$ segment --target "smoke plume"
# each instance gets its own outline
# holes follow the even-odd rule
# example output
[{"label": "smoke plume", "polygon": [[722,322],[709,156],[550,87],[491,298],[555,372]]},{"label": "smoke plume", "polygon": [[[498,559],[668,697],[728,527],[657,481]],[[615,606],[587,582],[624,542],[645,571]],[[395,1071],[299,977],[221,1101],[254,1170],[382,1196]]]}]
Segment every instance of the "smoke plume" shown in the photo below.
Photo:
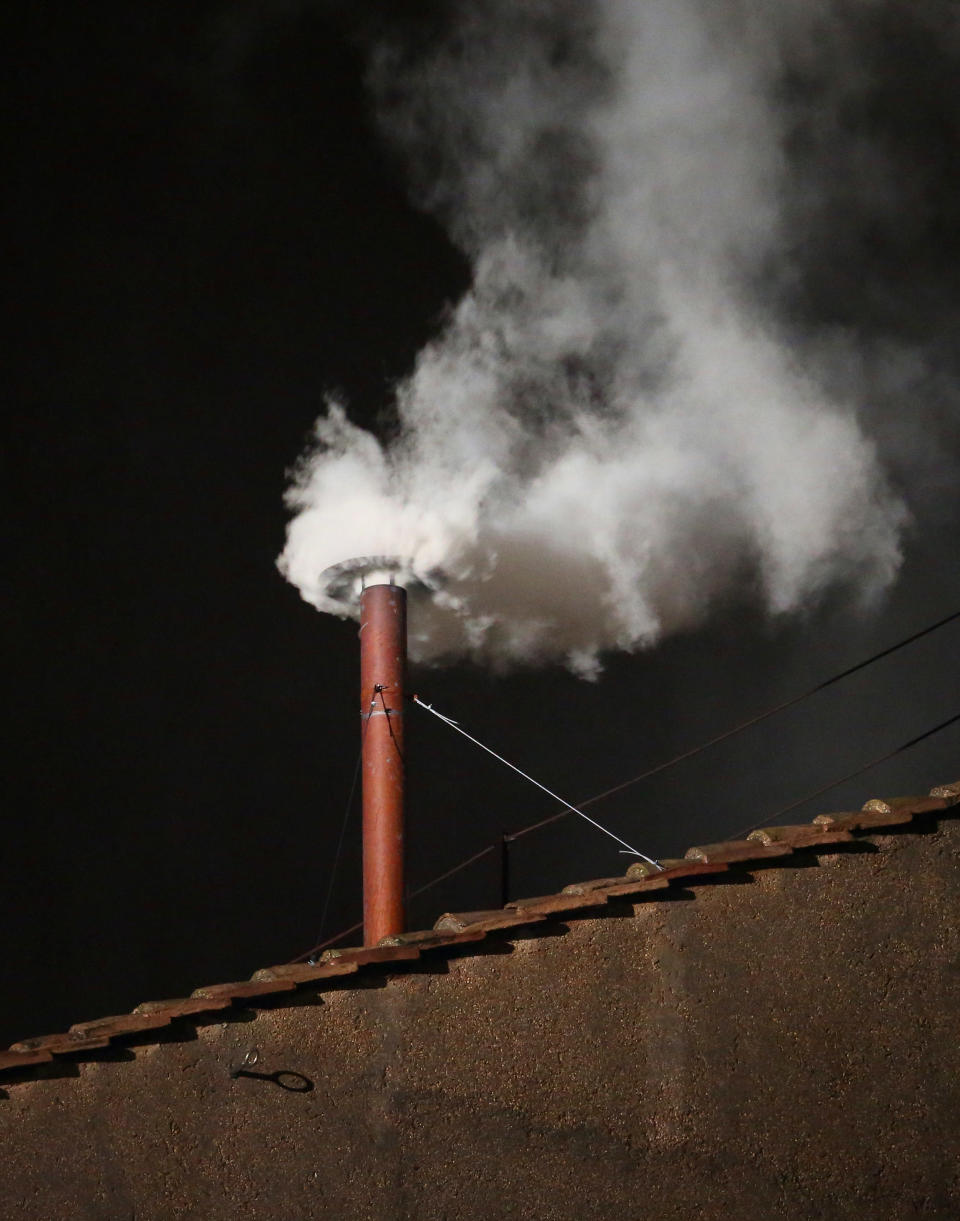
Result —
[{"label": "smoke plume", "polygon": [[[701,620],[715,605],[749,594],[776,614],[796,611],[839,584],[867,602],[893,581],[900,563],[909,469],[896,465],[935,423],[955,417],[955,383],[930,353],[947,333],[929,213],[937,160],[950,133],[925,127],[929,147],[909,186],[900,174],[911,121],[888,122],[879,104],[896,85],[883,59],[889,28],[930,49],[925,78],[944,94],[914,103],[947,115],[948,84],[930,66],[958,50],[948,3],[722,0],[488,0],[457,6],[433,44],[382,41],[371,54],[371,88],[386,137],[403,158],[415,202],[438,215],[472,264],[472,284],[396,390],[397,428],[384,440],[350,422],[344,404],[330,401],[286,496],[293,513],[280,569],[319,610],[348,614],[322,573],[352,556],[391,555],[404,560],[432,591],[413,618],[412,656],[433,661],[459,655],[499,664],[561,659],[584,676],[594,675],[603,650],[633,650]],[[896,241],[907,242],[915,273],[897,282]],[[927,328],[904,329],[905,314],[927,309]]]}]

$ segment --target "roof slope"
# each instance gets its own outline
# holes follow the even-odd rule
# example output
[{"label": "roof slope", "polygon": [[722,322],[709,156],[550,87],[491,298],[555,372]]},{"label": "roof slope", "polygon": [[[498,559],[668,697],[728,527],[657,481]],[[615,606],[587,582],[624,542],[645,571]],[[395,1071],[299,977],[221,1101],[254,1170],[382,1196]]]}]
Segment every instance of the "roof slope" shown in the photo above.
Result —
[{"label": "roof slope", "polygon": [[682,859],[664,860],[659,871],[642,860],[630,865],[625,875],[572,883],[556,894],[513,901],[501,910],[441,914],[433,928],[384,938],[378,946],[327,950],[316,963],[281,964],[256,970],[249,980],[204,985],[185,998],[143,1002],[130,1013],[76,1023],[67,1032],[22,1039],[0,1054],[0,1078],[12,1082],[43,1074],[53,1061],[90,1059],[112,1044],[124,1046],[157,1041],[156,1031],[175,1038],[178,1027],[186,1032],[195,1025],[249,1013],[250,1007],[268,1007],[299,990],[310,995],[378,971],[395,973],[425,957],[467,953],[481,942],[556,931],[556,922],[592,917],[612,902],[655,902],[668,897],[671,890],[710,883],[731,870],[746,872],[791,866],[819,855],[839,853],[865,835],[895,829],[923,832],[935,826],[937,817],[953,817],[960,800],[960,781],[931,788],[929,795],[868,800],[861,810],[822,814],[807,824],[762,828],[751,832],[745,839],[691,847]]}]

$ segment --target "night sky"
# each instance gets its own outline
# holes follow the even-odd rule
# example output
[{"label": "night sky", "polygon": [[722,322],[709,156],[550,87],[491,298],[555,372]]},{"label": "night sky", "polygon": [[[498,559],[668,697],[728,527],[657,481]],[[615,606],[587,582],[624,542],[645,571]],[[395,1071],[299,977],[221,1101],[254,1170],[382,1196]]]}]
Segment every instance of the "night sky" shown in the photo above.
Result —
[{"label": "night sky", "polygon": [[[356,626],[318,615],[274,569],[287,521],[281,494],[328,389],[342,392],[356,421],[389,430],[391,389],[469,283],[470,269],[437,222],[409,204],[402,169],[378,137],[363,85],[365,32],[381,14],[375,4],[146,3],[130,6],[23,7],[7,20],[15,105],[7,114],[12,150],[4,170],[12,266],[6,328],[10,715],[6,817],[0,852],[4,982],[0,1045],[288,960],[315,944],[358,745]],[[413,672],[410,687],[572,802],[622,781],[960,609],[956,500],[948,452],[958,439],[952,397],[932,453],[895,473],[914,510],[903,573],[882,606],[865,615],[838,595],[805,616],[773,623],[747,602],[693,633],[636,656],[609,656],[600,681],[588,684],[557,668],[498,675],[467,665]],[[592,807],[591,814],[651,855],[680,855],[692,843],[722,840],[960,712],[957,622],[825,692],[677,768]],[[855,234],[849,267],[826,247],[797,308],[842,310],[864,285],[864,265],[919,327],[958,286],[957,126],[941,100],[958,64],[949,47],[906,44],[871,117],[912,160],[916,200],[909,224],[877,221]],[[555,812],[555,805],[426,715],[410,709],[408,875],[414,889],[499,836]],[[622,872],[627,862],[604,837],[570,817],[514,846],[514,894],[544,894],[580,878]],[[789,815],[797,820],[877,794],[911,793],[957,777],[960,731],[957,725]],[[427,927],[440,913],[499,904],[498,858],[492,856],[411,903],[410,926]],[[359,919],[359,816],[354,809],[324,936]],[[411,3],[391,19],[432,31],[443,6]],[[889,325],[881,292],[867,302],[876,329]],[[956,383],[957,349],[944,344],[942,374]]]}]

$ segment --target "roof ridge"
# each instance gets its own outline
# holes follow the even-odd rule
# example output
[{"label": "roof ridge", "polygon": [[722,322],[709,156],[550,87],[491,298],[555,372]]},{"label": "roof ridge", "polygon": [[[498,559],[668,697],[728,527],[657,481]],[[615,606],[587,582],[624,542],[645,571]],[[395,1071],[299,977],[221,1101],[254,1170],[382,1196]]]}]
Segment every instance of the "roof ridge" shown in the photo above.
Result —
[{"label": "roof ridge", "polygon": [[586,917],[616,899],[653,900],[676,883],[706,882],[733,867],[778,868],[796,853],[814,855],[855,841],[858,834],[912,824],[917,816],[938,814],[960,803],[960,781],[933,787],[927,795],[868,800],[860,810],[817,815],[810,823],[758,828],[743,839],[690,847],[683,858],[664,860],[659,872],[643,861],[631,864],[624,875],[569,884],[556,894],[512,901],[502,909],[441,914],[432,928],[386,937],[375,947],[338,948],[326,951],[317,963],[280,964],[256,970],[249,980],[202,986],[186,998],[142,1002],[129,1013],[75,1023],[67,1032],[23,1039],[0,1051],[0,1076],[12,1079],[29,1075],[60,1057],[76,1060],[109,1047],[113,1039],[130,1042],[182,1020],[227,1012],[238,1001],[277,997],[308,987],[313,989],[339,987],[341,978],[387,967],[392,970],[432,952],[457,952],[497,935],[508,936],[557,916]]}]

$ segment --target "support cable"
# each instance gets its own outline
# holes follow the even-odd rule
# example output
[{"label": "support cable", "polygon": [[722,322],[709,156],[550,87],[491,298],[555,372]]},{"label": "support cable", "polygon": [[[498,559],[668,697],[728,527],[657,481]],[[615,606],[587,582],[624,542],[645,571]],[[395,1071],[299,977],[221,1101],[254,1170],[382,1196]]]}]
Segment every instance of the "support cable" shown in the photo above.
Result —
[{"label": "support cable", "polygon": [[[407,893],[407,899],[415,898],[493,852],[498,845],[488,845],[488,846],[457,864],[443,873],[434,877],[419,887]],[[321,942],[291,961],[296,962],[312,961],[324,950],[352,933],[361,930],[364,922],[359,921],[326,940]]]},{"label": "support cable", "polygon": [[574,813],[617,842],[621,844],[626,853],[635,856],[660,869],[658,862],[635,849],[624,840],[555,793],[468,733],[454,720],[444,715],[415,695],[412,701],[429,712],[462,735],[481,749],[566,807],[565,813]]},{"label": "support cable", "polygon": [[[960,618],[960,611],[956,611],[791,698],[767,709],[706,741],[627,780],[581,801],[578,807],[571,807],[502,837],[508,843],[565,817],[572,811],[593,823],[582,811],[582,807],[591,805],[674,766],[797,704]],[[741,835],[774,821],[804,804],[902,753],[960,720],[958,714],[905,743],[891,752],[871,761],[855,771],[815,791],[767,816],[759,822],[735,834]],[[410,898],[416,897],[494,851],[496,845],[488,846],[408,894]],[[304,961],[362,927],[362,920],[299,956],[294,962]],[[334,865],[335,873],[341,850],[346,823],[356,784],[356,773]],[[460,727],[414,697],[416,701],[468,737]],[[481,744],[476,744],[514,770],[520,771]],[[333,883],[332,879],[324,909],[325,918]],[[550,793],[565,806],[566,801]]]},{"label": "support cable", "polygon": [[859,776],[877,766],[889,760],[956,723],[960,720],[960,712],[889,752],[868,762],[854,771],[820,788],[766,816],[758,822],[735,833],[733,838],[738,838],[762,826],[774,826],[778,819],[818,797]]},{"label": "support cable", "polygon": [[[694,747],[652,767],[629,779],[579,802],[579,808],[589,806],[618,793],[635,784],[670,769],[679,764],[771,717],[794,706],[878,661],[935,631],[960,617],[959,610],[806,690],[742,722]],[[512,841],[565,817],[568,812],[562,811],[510,834],[507,838]]]},{"label": "support cable", "polygon": [[361,742],[341,825],[332,869],[322,912],[319,930],[315,939],[319,942],[322,938],[343,848],[346,831],[353,805],[362,764],[363,750],[367,726],[374,707],[377,691],[375,690],[370,702],[370,706],[366,715],[362,717]]},{"label": "support cable", "polygon": [[[800,806],[887,761],[960,721],[960,712],[945,721],[915,737],[892,751],[872,760],[861,767],[839,779],[808,794],[804,797],[781,808],[752,825],[734,833],[734,838],[747,834],[752,830],[765,825],[775,825],[776,820]],[[411,892],[409,897],[416,897],[496,850],[497,845],[492,844]],[[293,960],[299,962],[310,960],[324,949],[361,928],[363,922],[358,922]]]}]

